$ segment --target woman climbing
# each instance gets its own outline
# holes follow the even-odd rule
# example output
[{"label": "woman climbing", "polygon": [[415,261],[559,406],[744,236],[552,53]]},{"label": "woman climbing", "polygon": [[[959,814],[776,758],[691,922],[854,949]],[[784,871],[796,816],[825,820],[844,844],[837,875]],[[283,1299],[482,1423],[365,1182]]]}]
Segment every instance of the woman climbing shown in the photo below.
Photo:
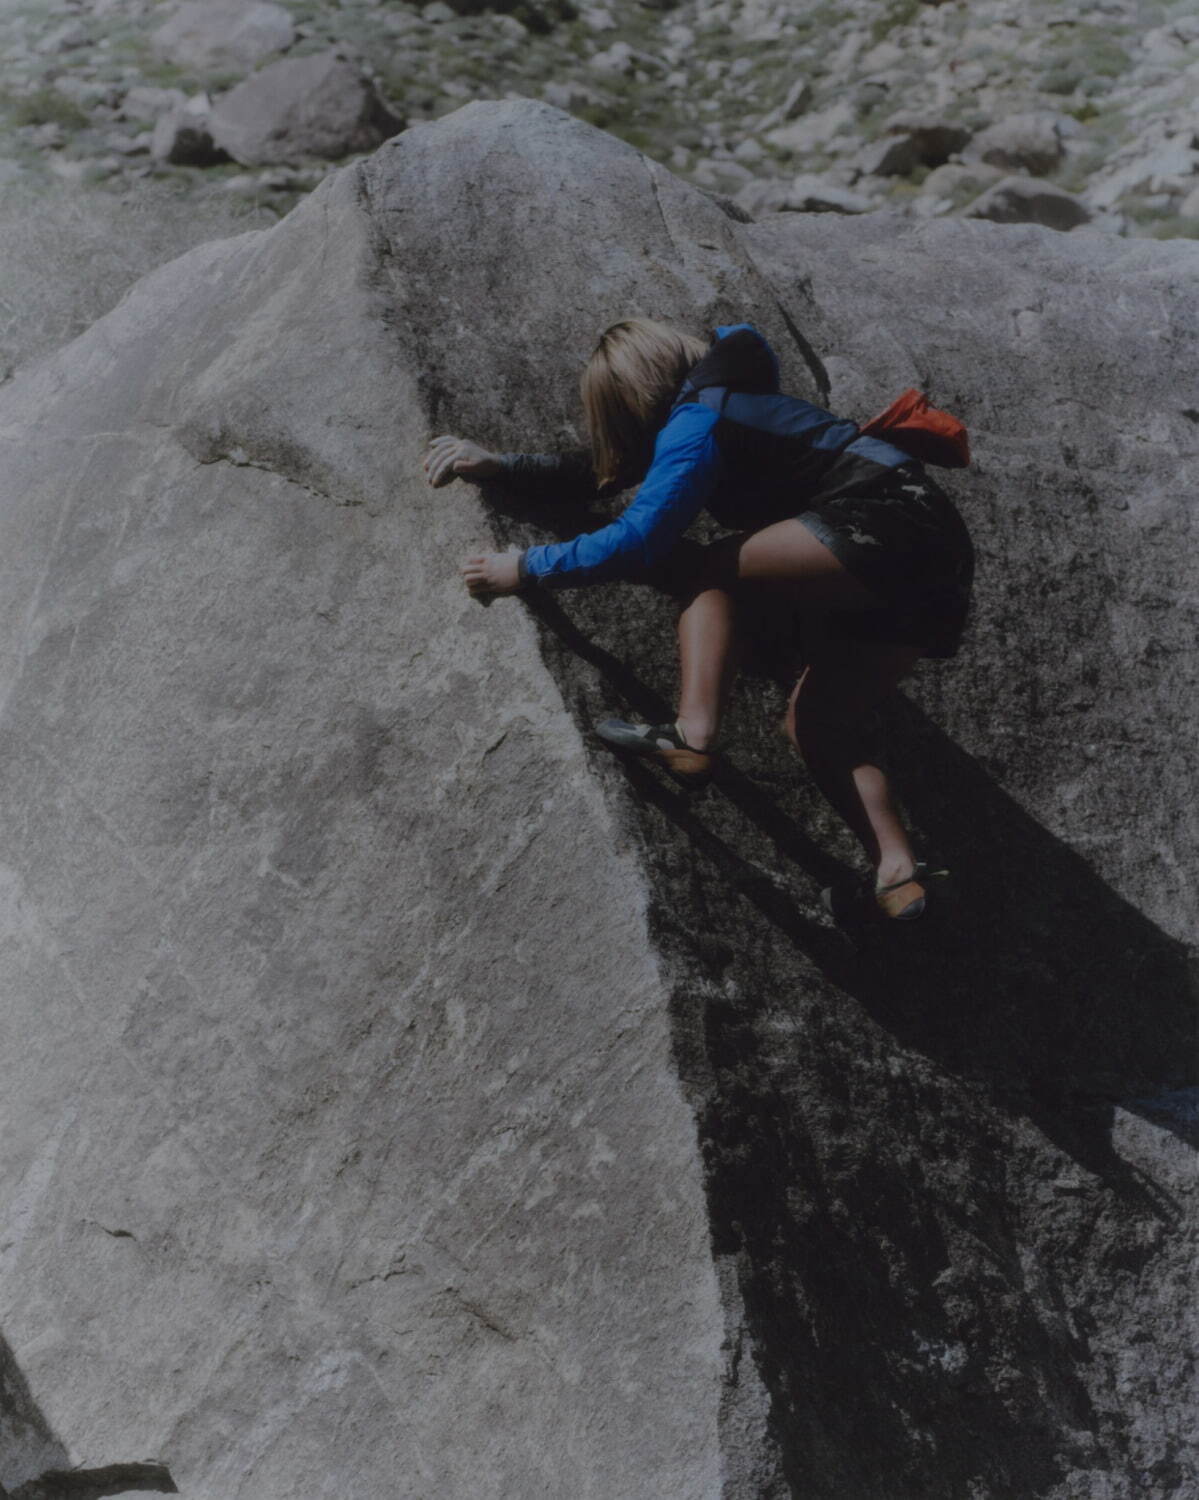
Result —
[{"label": "woman climbing", "polygon": [[[603,333],[581,379],[590,455],[494,454],[452,434],[433,439],[423,463],[432,485],[497,477],[536,485],[585,483],[600,495],[642,480],[633,502],[611,524],[568,541],[467,558],[461,574],[475,596],[623,579],[665,586],[683,602],[678,622],[682,690],[674,723],[643,726],[607,719],[596,731],[612,747],[656,758],[682,778],[707,776],[734,670],[734,591],[763,584],[785,589],[805,618],[805,664],[789,700],[783,725],[820,789],[860,841],[872,866],[875,907],[885,917],[911,921],[926,909],[928,872],[917,859],[864,731],[866,719],[922,658],[955,655],[968,611],[974,557],[966,529],[954,506],[911,454],[808,402],[779,393],[779,364],[767,341],[748,323],[718,328],[710,344],[656,322],[630,318]],[[736,533],[704,548],[679,541],[703,509]]]}]

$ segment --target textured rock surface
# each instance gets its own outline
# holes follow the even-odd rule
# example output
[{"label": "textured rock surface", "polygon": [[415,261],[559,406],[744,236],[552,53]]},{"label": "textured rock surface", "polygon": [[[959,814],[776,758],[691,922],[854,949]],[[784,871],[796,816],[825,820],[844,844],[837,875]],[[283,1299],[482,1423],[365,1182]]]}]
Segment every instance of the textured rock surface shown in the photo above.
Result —
[{"label": "textured rock surface", "polygon": [[[632,150],[544,106],[474,105],[333,176],[277,228],[202,247],[152,275],[76,344],[2,392],[3,865],[0,1291],[20,1418],[39,1438],[0,1484],[15,1489],[56,1446],[96,1468],[153,1452],[192,1500],[454,1496],[864,1497],[1175,1497],[1195,1482],[1186,1379],[1192,1352],[1194,1014],[1186,945],[1195,924],[1193,455],[1198,416],[1178,395],[1195,360],[1194,248],[979,223],[788,215],[745,225]],[[901,942],[831,931],[816,893],[850,851],[770,732],[780,693],[761,657],[739,693],[726,783],[701,803],[598,757],[580,733],[599,711],[658,712],[674,681],[666,603],[637,588],[471,605],[453,575],[470,546],[577,531],[584,518],[500,493],[426,489],[417,462],[430,433],[457,429],[503,446],[551,446],[577,436],[576,376],[598,328],[631,311],[703,326],[747,316],[776,342],[790,388],[865,416],[914,383],[969,421],[979,462],[958,488],[981,554],[977,623],[962,659],[926,669],[888,723],[913,821],[959,874],[957,899]]]}]

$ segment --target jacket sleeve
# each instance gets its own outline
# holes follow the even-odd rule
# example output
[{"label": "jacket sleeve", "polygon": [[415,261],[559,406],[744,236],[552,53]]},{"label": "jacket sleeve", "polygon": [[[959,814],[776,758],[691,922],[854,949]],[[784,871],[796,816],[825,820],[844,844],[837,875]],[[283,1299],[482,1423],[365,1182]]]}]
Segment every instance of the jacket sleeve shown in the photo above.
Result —
[{"label": "jacket sleeve", "polygon": [[556,586],[575,586],[638,576],[663,559],[704,508],[720,477],[721,459],[713,434],[718,414],[696,403],[677,406],[658,437],[651,466],[633,501],[617,519],[601,529],[566,542],[528,548],[521,558],[521,578],[528,582]]},{"label": "jacket sleeve", "polygon": [[561,453],[545,454],[512,452],[499,455],[500,471],[496,478],[502,483],[509,484],[539,498],[560,498],[564,500],[592,501],[600,494],[589,451],[582,448]]}]

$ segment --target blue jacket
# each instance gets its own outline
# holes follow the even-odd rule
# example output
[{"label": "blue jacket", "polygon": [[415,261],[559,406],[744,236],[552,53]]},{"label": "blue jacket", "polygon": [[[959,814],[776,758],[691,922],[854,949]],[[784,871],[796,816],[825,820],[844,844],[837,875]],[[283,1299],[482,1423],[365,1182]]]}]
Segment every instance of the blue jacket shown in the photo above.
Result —
[{"label": "blue jacket", "polygon": [[690,371],[655,442],[651,465],[633,501],[614,522],[566,542],[529,547],[521,558],[521,578],[555,587],[640,577],[664,559],[704,508],[730,530],[753,530],[804,510],[836,466],[888,468],[911,461],[910,456],[889,444],[859,435],[858,427],[804,400],[779,393],[779,361],[763,336],[748,323],[718,327],[708,354]]}]

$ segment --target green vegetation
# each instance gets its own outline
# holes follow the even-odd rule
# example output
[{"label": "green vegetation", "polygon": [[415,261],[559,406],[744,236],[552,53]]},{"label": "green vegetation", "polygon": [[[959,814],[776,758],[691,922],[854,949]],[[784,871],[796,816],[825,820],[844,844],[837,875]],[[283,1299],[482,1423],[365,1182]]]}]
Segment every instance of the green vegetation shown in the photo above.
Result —
[{"label": "green vegetation", "polygon": [[871,42],[876,44],[886,38],[893,29],[911,24],[921,12],[923,8],[923,0],[889,0],[884,13],[871,24],[870,31]]},{"label": "green vegetation", "polygon": [[1199,239],[1199,216],[1179,216],[1155,224],[1151,230],[1151,237],[1158,239],[1188,238]]},{"label": "green vegetation", "polygon": [[78,130],[88,125],[88,117],[76,103],[52,87],[42,87],[28,94],[16,95],[8,91],[0,92],[0,106],[14,126],[32,126],[55,123],[67,130]]}]

